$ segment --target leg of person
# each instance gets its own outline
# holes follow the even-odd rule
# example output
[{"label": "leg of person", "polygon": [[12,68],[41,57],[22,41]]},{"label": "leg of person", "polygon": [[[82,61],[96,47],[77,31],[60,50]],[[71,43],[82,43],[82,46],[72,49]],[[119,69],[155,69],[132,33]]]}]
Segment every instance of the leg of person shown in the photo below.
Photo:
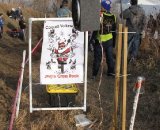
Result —
[{"label": "leg of person", "polygon": [[134,50],[134,46],[135,36],[137,34],[128,34],[128,57],[129,63],[133,62],[134,60],[134,55],[133,54]]},{"label": "leg of person", "polygon": [[2,37],[2,30],[0,26],[0,40]]},{"label": "leg of person", "polygon": [[20,38],[22,41],[24,37],[23,36],[23,32],[21,28],[18,33],[18,35],[19,33],[18,38]]},{"label": "leg of person", "polygon": [[137,58],[139,48],[140,44],[140,34],[137,33],[134,37],[133,47],[132,56],[135,58]]},{"label": "leg of person", "polygon": [[24,41],[26,41],[26,31],[27,30],[23,29]]},{"label": "leg of person", "polygon": [[101,47],[99,43],[95,43],[94,50],[94,57],[93,64],[92,73],[92,77],[95,78],[97,76],[99,69],[102,57],[102,51]]},{"label": "leg of person", "polygon": [[25,33],[25,29],[20,30],[23,32],[21,32],[22,34],[22,40],[25,41],[26,39]]},{"label": "leg of person", "polygon": [[128,56],[130,56],[130,58],[133,50],[134,34],[129,33],[128,36]]},{"label": "leg of person", "polygon": [[113,40],[112,39],[108,41],[103,43],[103,47],[106,55],[106,61],[108,68],[107,75],[109,76],[113,76],[115,72],[114,71],[114,67],[115,65],[113,55]]},{"label": "leg of person", "polygon": [[2,25],[1,30],[2,35],[3,34],[3,30],[4,30]]}]

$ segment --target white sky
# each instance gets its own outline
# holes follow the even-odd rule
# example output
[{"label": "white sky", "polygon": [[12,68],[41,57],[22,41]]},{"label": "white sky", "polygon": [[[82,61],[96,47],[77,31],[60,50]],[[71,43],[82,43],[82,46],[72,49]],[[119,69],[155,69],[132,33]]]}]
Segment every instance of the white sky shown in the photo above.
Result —
[{"label": "white sky", "polygon": [[138,4],[149,5],[160,5],[160,0],[139,0],[138,3]]},{"label": "white sky", "polygon": [[[138,4],[147,5],[160,5],[160,0],[138,0]],[[129,0],[122,0],[123,3],[129,3],[131,1]],[[115,2],[120,2],[120,0],[110,0],[114,3]]]}]

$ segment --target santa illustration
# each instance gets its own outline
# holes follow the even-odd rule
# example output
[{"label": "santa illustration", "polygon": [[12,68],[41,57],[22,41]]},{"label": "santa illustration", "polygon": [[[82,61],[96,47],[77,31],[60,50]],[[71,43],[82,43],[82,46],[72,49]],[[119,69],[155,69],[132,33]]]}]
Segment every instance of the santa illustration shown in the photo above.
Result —
[{"label": "santa illustration", "polygon": [[67,42],[64,38],[62,41],[61,39],[58,43],[58,49],[54,48],[53,47],[52,53],[56,54],[56,58],[58,63],[58,68],[60,68],[62,73],[64,73],[64,65],[67,64],[68,59],[71,58],[72,52],[73,54],[73,49],[70,44],[71,43],[67,43]]},{"label": "santa illustration", "polygon": [[49,32],[48,34],[49,40],[49,44],[50,42],[48,50],[52,51],[51,52],[50,57],[51,55],[51,60],[50,60],[47,62],[46,63],[47,69],[52,69],[51,65],[54,64],[58,63],[58,69],[62,70],[61,71],[61,73],[65,73],[67,70],[64,71],[64,65],[68,64],[70,66],[70,70],[72,70],[76,69],[76,59],[74,59],[75,54],[76,53],[72,51],[77,48],[78,48],[77,43],[78,42],[75,42],[76,39],[79,34],[78,31],[73,28],[71,33],[64,37],[64,33],[65,32],[61,31],[59,36],[54,29]]}]

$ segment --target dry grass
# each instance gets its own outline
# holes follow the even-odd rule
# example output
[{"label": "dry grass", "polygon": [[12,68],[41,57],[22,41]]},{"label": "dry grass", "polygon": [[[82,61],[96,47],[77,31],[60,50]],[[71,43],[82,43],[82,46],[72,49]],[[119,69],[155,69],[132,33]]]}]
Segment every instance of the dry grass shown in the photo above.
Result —
[{"label": "dry grass", "polygon": [[[159,66],[160,68],[159,53],[160,55],[159,46],[159,40],[154,40],[148,36],[143,40],[143,44],[141,46],[140,54],[139,58],[135,64],[128,64],[128,72],[132,76],[128,76],[127,113],[127,127],[128,129],[132,109],[134,94],[132,90],[134,86],[137,76],[142,75],[146,77],[145,94],[140,97],[140,99],[136,117],[135,130],[159,130],[160,126],[160,109],[159,105],[160,101],[159,94],[160,94],[159,83],[160,73]],[[28,45],[20,40],[18,39],[14,39],[5,34],[4,33],[4,37],[0,41],[0,82],[0,120],[1,128],[5,130],[8,127],[11,114],[13,100],[15,95],[16,86],[17,84],[20,65],[22,58],[22,53],[24,49],[28,50]],[[82,111],[41,111],[29,113],[29,97],[28,88],[22,93],[19,117],[15,121],[14,129],[21,130],[76,130],[75,122],[74,117],[75,115],[83,113]],[[100,87],[100,93],[101,95],[104,118],[102,126],[102,130],[109,130],[112,125],[113,101],[114,83],[114,79],[106,76],[106,70],[105,68],[102,80],[102,84]],[[97,130],[100,123],[102,119],[101,116],[101,111],[99,105],[97,90],[99,80],[98,79],[94,82],[89,80],[88,86],[87,105],[87,112],[85,113],[90,120],[93,121],[97,118],[97,122],[93,125],[92,130]],[[41,97],[37,97],[33,99],[33,105],[43,105],[47,103],[46,98],[43,94],[45,90],[38,90],[35,86],[34,90],[38,93],[40,93]],[[22,8],[26,21],[30,17],[40,17],[44,14],[40,14],[28,8]],[[42,25],[42,22],[38,25],[35,23],[33,31],[34,39],[34,44],[38,41],[42,34],[40,29]],[[6,13],[6,11],[17,5],[0,4],[0,12]],[[28,66],[26,66],[23,86],[23,90],[28,84]],[[7,15],[4,15],[6,25],[10,22],[14,27],[18,26],[16,21],[8,18]],[[75,99],[82,101],[83,90],[81,90],[79,95]],[[88,78],[90,78],[91,72],[92,64],[89,64],[88,69]],[[34,80],[36,80],[39,76],[38,72],[35,68],[34,73]],[[89,52],[89,62],[92,62],[93,58],[93,54]],[[38,67],[39,63],[35,57],[35,61],[34,65]],[[7,26],[5,26],[5,30],[9,30]],[[42,103],[38,103],[40,99]]]}]

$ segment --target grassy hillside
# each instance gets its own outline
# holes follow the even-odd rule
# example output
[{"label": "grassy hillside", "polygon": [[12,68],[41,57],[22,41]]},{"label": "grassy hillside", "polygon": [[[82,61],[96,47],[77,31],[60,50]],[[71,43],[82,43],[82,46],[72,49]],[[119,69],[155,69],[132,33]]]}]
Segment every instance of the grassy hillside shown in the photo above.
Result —
[{"label": "grassy hillside", "polygon": [[[159,130],[160,128],[160,71],[160,60],[159,52],[160,46],[159,39],[155,40],[148,35],[143,40],[140,51],[139,56],[136,62],[128,65],[128,75],[129,73],[127,84],[128,82],[127,95],[127,130],[130,123],[130,119],[132,112],[133,102],[135,93],[133,92],[133,88],[135,84],[137,76],[144,76],[146,80],[144,85],[145,93],[141,95],[139,100],[134,130]],[[6,12],[17,5],[0,4],[0,10],[4,15],[5,22],[3,38],[0,41],[0,122],[1,130],[5,130],[8,129],[11,114],[12,106],[18,79],[23,50],[28,50],[28,42],[21,41],[20,39],[10,37],[6,32],[12,26],[18,28],[18,22],[14,20],[7,17]],[[76,130],[76,124],[74,118],[75,115],[83,113],[82,111],[41,111],[29,113],[29,104],[28,81],[28,64],[26,64],[25,71],[21,103],[19,117],[15,120],[14,125],[14,130]],[[90,80],[93,56],[93,52],[89,52],[89,59],[88,72],[88,83],[87,106],[87,110],[86,114],[88,119],[92,121],[97,120],[97,122],[93,125],[92,130],[110,130],[112,123],[113,104],[114,88],[114,78],[108,77],[106,75],[106,65],[104,65],[104,72],[100,89],[100,93],[101,97],[102,107],[100,108],[99,96],[97,92],[98,88],[99,78],[94,82]],[[33,102],[34,106],[48,106],[48,96],[45,91],[44,87],[37,86],[35,85],[33,89],[35,93],[34,94]],[[42,23],[33,25],[33,46],[38,42],[42,35]],[[44,15],[37,12],[29,8],[22,8],[23,14],[27,23],[29,17],[43,17]],[[37,77],[39,77],[38,71],[35,69],[39,67],[39,57],[40,59],[39,53],[34,56],[34,62],[33,64],[35,67],[33,74],[33,80],[36,81]],[[76,97],[79,100],[83,97],[80,93],[80,96]],[[83,86],[79,84],[79,89],[81,90]],[[118,116],[119,120],[120,122],[120,116]]]}]

